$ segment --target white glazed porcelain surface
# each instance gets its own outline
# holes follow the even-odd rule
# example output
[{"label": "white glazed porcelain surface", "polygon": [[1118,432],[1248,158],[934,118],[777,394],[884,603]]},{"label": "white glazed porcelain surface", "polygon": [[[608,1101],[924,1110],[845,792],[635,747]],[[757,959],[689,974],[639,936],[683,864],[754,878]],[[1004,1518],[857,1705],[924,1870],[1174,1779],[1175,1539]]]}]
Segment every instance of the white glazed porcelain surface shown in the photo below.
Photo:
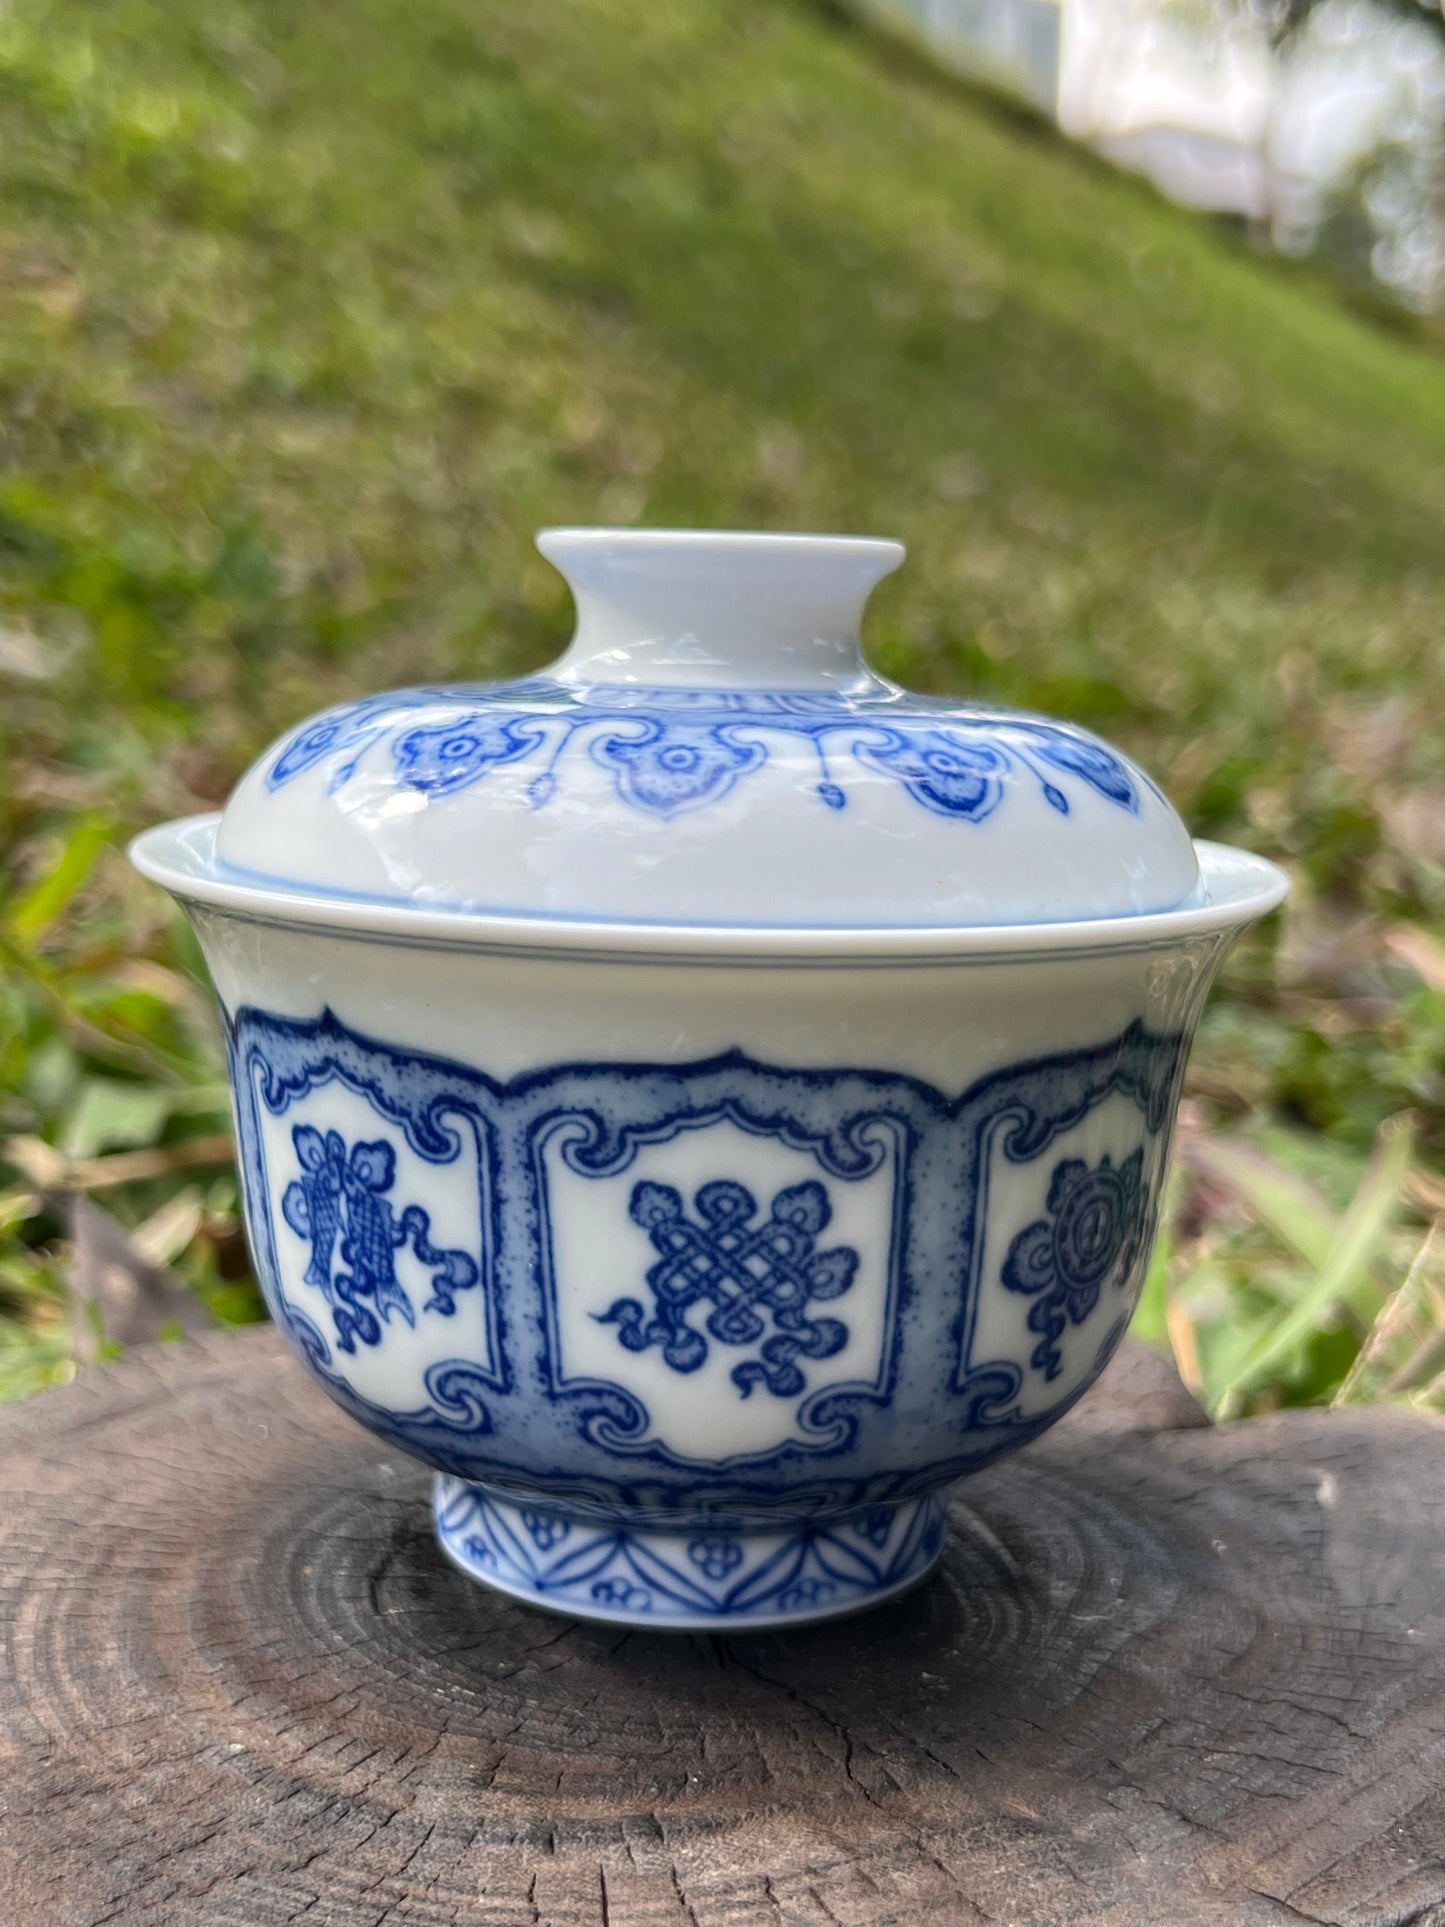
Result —
[{"label": "white glazed porcelain surface", "polygon": [[941,1551],[949,1483],[1039,1434],[1093,1382],[1123,1333],[1148,1264],[1182,1067],[1212,975],[1233,936],[1283,897],[1284,877],[1261,859],[1188,839],[1148,779],[1077,731],[921,703],[870,679],[858,656],[857,620],[868,586],[900,558],[894,544],[804,539],[555,533],[544,541],[578,592],[578,637],[545,684],[364,702],[302,731],[249,775],[226,814],[163,826],[136,841],[135,863],[187,904],[226,1020],[248,1235],[272,1315],[323,1388],[364,1425],[435,1468],[437,1537],[460,1569],[526,1601],[581,1616],[680,1628],[775,1626],[829,1617],[891,1596],[925,1576]]},{"label": "white glazed porcelain surface", "polygon": [[860,653],[859,626],[868,590],[903,559],[899,544],[859,538],[554,529],[538,540],[573,587],[579,618],[573,642],[551,672],[516,683],[406,690],[349,703],[304,723],[247,774],[224,813],[215,850],[221,875],[381,903],[489,913],[715,924],[873,926],[1029,923],[1158,912],[1198,900],[1199,876],[1190,839],[1166,798],[1132,762],[1085,731],[1046,718],[909,694],[869,672]]}]

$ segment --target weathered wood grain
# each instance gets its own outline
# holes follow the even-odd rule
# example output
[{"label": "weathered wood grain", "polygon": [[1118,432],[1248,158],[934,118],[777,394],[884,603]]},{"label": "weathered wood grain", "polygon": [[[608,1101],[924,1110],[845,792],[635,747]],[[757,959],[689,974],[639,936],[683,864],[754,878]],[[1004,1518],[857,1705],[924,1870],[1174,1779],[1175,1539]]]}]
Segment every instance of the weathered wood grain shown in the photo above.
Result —
[{"label": "weathered wood grain", "polygon": [[1214,1431],[1161,1365],[1136,1352],[1047,1440],[959,1489],[952,1547],[935,1582],[876,1613],[808,1633],[693,1638],[612,1631],[530,1613],[470,1584],[444,1564],[429,1538],[425,1475],[332,1411],[264,1331],[142,1354],[0,1416],[0,1633],[0,1921],[7,1927],[281,1927],[463,1927],[779,1927],[1008,1923],[1021,1927],[1237,1927],[1315,1921],[1378,1927],[1445,1921],[1445,1431],[1398,1413],[1293,1414]]}]

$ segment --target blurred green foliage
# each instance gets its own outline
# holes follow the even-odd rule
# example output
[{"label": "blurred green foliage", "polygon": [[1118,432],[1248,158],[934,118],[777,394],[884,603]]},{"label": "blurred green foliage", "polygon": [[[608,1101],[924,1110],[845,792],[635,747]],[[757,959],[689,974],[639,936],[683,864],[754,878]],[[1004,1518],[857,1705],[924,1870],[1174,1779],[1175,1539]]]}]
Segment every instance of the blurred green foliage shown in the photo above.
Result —
[{"label": "blurred green foliage", "polygon": [[1416,343],[1371,327],[1302,271],[1257,260],[1227,236],[802,0],[437,0],[294,8],[276,0],[13,0],[0,19],[0,815],[0,1130],[0,1397],[67,1374],[77,1353],[59,1197],[82,1184],[227,1319],[259,1314],[238,1234],[218,1042],[185,929],[118,854],[132,828],[216,801],[271,735],[329,699],[411,679],[512,674],[543,662],[566,633],[566,593],[529,546],[548,520],[861,529],[903,536],[913,560],[877,597],[872,657],[901,680],[1065,712],[1114,736],[1160,774],[1194,827],[1280,856],[1299,882],[1292,909],[1239,953],[1198,1052],[1170,1227],[1140,1317],[1220,1409],[1375,1392],[1434,1395],[1432,1218],[1445,1204],[1445,367]]}]

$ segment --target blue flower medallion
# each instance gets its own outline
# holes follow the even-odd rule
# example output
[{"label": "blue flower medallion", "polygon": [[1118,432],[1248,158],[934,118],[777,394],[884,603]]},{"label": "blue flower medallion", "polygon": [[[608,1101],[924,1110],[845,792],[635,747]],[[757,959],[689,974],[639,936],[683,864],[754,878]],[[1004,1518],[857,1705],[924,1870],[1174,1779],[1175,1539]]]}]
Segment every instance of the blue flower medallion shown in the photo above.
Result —
[{"label": "blue flower medallion", "polygon": [[895,728],[877,732],[882,741],[862,739],[853,746],[859,761],[898,777],[913,798],[937,813],[981,821],[996,808],[1003,795],[1001,775],[1008,767],[1007,754],[995,743],[965,741],[957,732],[942,729],[907,732]]},{"label": "blue flower medallion", "polygon": [[593,741],[590,751],[597,762],[616,771],[617,793],[634,807],[665,817],[720,800],[744,773],[763,764],[767,753],[761,744],[732,741],[726,725],[706,726],[650,719],[639,736],[603,735]]},{"label": "blue flower medallion", "polygon": [[395,747],[396,766],[404,782],[417,790],[442,795],[470,786],[493,767],[517,760],[542,744],[545,732],[523,717],[495,717],[479,713],[463,716],[445,725],[415,728],[399,738]]},{"label": "blue flower medallion", "polygon": [[1091,1315],[1106,1285],[1122,1286],[1130,1275],[1145,1235],[1149,1200],[1142,1180],[1143,1152],[1137,1149],[1116,1168],[1107,1154],[1092,1171],[1084,1160],[1064,1159],[1054,1168],[1047,1199],[1048,1216],[1025,1227],[1012,1241],[1001,1277],[1010,1290],[1035,1298],[1027,1323],[1040,1337],[1030,1362],[1049,1379],[1057,1378],[1063,1364],[1058,1342],[1068,1325],[1081,1326]]}]

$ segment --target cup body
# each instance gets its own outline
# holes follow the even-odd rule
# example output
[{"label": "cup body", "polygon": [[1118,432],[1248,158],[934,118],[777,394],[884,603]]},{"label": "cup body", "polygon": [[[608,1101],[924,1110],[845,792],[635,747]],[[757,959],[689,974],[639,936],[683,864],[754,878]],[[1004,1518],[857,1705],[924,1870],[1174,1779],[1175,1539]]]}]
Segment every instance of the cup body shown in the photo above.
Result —
[{"label": "cup body", "polygon": [[1122,1336],[1146,1271],[1187,1045],[1228,935],[1218,930],[1146,942],[947,959],[815,956],[774,961],[461,945],[266,923],[191,905],[225,1014],[249,1238],[271,1312],[310,1372],[359,1421],[438,1470],[442,1544],[462,1566],[527,1597],[598,1616],[690,1625],[816,1617],[895,1590],[927,1568],[941,1543],[942,1489],[1047,1428],[1090,1385]]}]

